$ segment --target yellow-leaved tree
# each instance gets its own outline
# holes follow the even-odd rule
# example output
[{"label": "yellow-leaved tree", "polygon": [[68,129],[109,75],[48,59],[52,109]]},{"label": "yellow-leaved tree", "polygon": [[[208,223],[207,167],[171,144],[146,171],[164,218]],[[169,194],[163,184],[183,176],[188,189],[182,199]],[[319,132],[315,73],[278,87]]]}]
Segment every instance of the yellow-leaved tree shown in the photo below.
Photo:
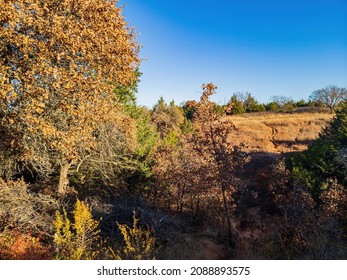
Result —
[{"label": "yellow-leaved tree", "polygon": [[128,124],[114,95],[115,85],[130,85],[137,79],[135,73],[140,64],[139,51],[140,47],[136,41],[133,28],[128,27],[122,14],[122,9],[117,6],[117,0],[0,0],[0,117],[1,145],[15,154],[20,161],[27,163],[44,174],[56,171],[60,174],[58,189],[60,195],[65,194],[68,183],[68,173],[70,168],[81,160],[81,155],[93,149],[96,145],[97,127],[103,124],[110,123],[116,124],[126,135]]}]

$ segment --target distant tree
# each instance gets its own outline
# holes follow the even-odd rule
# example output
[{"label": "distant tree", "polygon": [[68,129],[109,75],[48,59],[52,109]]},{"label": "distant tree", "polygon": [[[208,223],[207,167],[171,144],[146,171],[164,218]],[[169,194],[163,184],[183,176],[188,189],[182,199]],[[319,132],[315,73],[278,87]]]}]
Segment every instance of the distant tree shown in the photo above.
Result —
[{"label": "distant tree", "polygon": [[247,92],[235,92],[233,95],[241,102],[243,103],[241,104],[246,104],[246,100],[247,100],[250,95],[251,97],[251,93]]},{"label": "distant tree", "polygon": [[309,100],[308,102],[308,106],[313,107],[318,107],[320,108],[325,107],[324,103],[322,101],[318,100],[317,101]]},{"label": "distant tree", "polygon": [[294,108],[294,102],[292,98],[281,95],[279,96],[272,96],[271,99],[274,102],[278,104],[280,110],[285,111],[292,111]]},{"label": "distant tree", "polygon": [[247,98],[244,103],[244,107],[246,112],[249,113],[256,112],[260,112],[265,111],[265,106],[263,104],[259,104],[257,100],[252,96],[249,94]]},{"label": "distant tree", "polygon": [[214,108],[217,114],[221,115],[225,115],[226,111],[225,112],[225,107],[224,105],[220,105],[215,103],[214,106]]},{"label": "distant tree", "polygon": [[342,87],[341,88],[334,85],[332,86],[328,86],[322,89],[317,90],[312,93],[310,97],[310,100],[314,101],[318,101],[322,102],[326,106],[333,112],[340,103],[341,102],[347,100],[347,89]]},{"label": "distant tree", "polygon": [[[234,104],[233,108],[231,108],[232,114],[237,114],[247,112],[245,113],[258,112],[265,111],[265,106],[261,104],[259,104],[257,100],[248,92],[236,92],[233,96],[231,101],[230,102]],[[243,110],[242,111],[241,106],[243,106]]]},{"label": "distant tree", "polygon": [[141,62],[138,56],[139,49],[133,30],[127,27],[121,8],[116,7],[117,1],[96,0],[92,1],[77,0],[47,1],[36,0],[28,1],[1,1],[0,3],[1,8],[0,25],[0,109],[2,116],[0,131],[6,131],[6,135],[2,135],[1,141],[8,143],[7,148],[13,150],[19,160],[27,163],[46,174],[58,168],[60,176],[58,187],[58,194],[65,194],[68,183],[68,173],[71,167],[81,160],[81,151],[88,151],[94,148],[96,137],[95,128],[103,123],[111,122],[119,125],[120,130],[126,131],[127,127],[120,112],[120,106],[114,100],[114,85],[130,85],[137,79],[136,70]]},{"label": "distant tree", "polygon": [[268,103],[265,105],[266,111],[270,111],[275,112],[279,110],[280,108],[279,104],[277,102],[271,101],[273,102]]},{"label": "distant tree", "polygon": [[168,105],[161,96],[157,103],[155,104],[151,113],[151,122],[156,125],[157,129],[163,139],[171,130],[179,131],[181,126],[184,122],[184,115],[182,109],[175,105],[174,101],[170,102]]},{"label": "distant tree", "polygon": [[138,85],[140,81],[140,78],[142,74],[139,70],[140,69],[136,69],[134,75],[135,73],[136,79],[135,78],[134,81],[129,84],[125,85],[120,83],[115,83],[114,94],[114,100],[116,103],[120,103],[123,107],[126,114],[132,117],[137,119],[141,114],[141,109],[137,106],[136,99],[136,94],[138,90]]},{"label": "distant tree", "polygon": [[287,112],[292,111],[296,108],[296,103],[292,100],[290,101],[289,101],[283,105],[283,111]]},{"label": "distant tree", "polygon": [[310,105],[303,99],[300,100],[296,102],[296,107],[307,107]]},{"label": "distant tree", "polygon": [[244,104],[243,106],[242,100],[241,102],[235,94],[234,94],[229,102],[227,106],[229,109],[227,110],[227,114],[229,115],[233,115],[245,113]]}]

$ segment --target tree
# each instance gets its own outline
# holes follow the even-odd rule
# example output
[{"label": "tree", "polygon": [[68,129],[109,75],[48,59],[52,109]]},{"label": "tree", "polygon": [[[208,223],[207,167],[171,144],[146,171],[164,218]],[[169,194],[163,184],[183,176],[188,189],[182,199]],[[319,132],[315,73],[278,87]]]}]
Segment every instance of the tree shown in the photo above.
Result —
[{"label": "tree", "polygon": [[245,110],[242,101],[240,101],[236,95],[235,93],[231,98],[230,102],[228,104],[228,109],[226,113],[229,115],[232,115],[245,113]]},{"label": "tree", "polygon": [[197,103],[195,100],[190,100],[186,102],[185,102],[183,106],[182,106],[185,116],[186,119],[191,121],[193,119],[195,110],[195,107]]},{"label": "tree", "polygon": [[330,86],[328,86],[322,89],[317,90],[312,93],[310,97],[310,100],[314,101],[318,101],[322,102],[326,106],[333,112],[339,104],[347,99],[347,89],[342,87],[341,88],[334,85]]},{"label": "tree", "polygon": [[301,107],[308,107],[309,105],[304,99],[300,99],[300,100],[296,102],[295,106],[300,108]]},{"label": "tree", "polygon": [[175,105],[174,101],[170,102],[168,105],[163,98],[162,96],[154,106],[151,116],[152,123],[156,125],[158,131],[163,139],[171,130],[179,131],[181,126],[184,121],[184,116],[183,111],[179,107]]},{"label": "tree", "polygon": [[331,185],[336,179],[338,183],[346,188],[347,184],[346,161],[345,152],[347,148],[347,105],[345,102],[340,109],[336,111],[336,115],[331,121],[327,127],[323,129],[318,138],[310,144],[307,150],[291,157],[287,160],[287,164],[294,177],[308,186],[316,199],[317,199],[322,192],[328,190]]},{"label": "tree", "polygon": [[277,102],[271,101],[273,102],[268,103],[265,105],[266,111],[276,112],[277,111],[280,109],[279,104]]},{"label": "tree", "polygon": [[234,99],[238,100],[242,105],[243,107],[243,111],[249,113],[247,112],[252,112],[252,109],[257,102],[253,96],[248,92],[238,92],[233,95]]},{"label": "tree", "polygon": [[264,105],[263,104],[259,104],[257,100],[252,96],[249,94],[244,104],[245,108],[245,110],[247,113],[258,112],[262,112],[266,110]]},{"label": "tree", "polygon": [[214,187],[219,190],[222,198],[227,226],[229,243],[231,246],[235,245],[235,232],[233,224],[231,220],[232,210],[236,206],[233,202],[233,196],[236,191],[236,185],[238,181],[237,176],[237,170],[241,170],[245,160],[239,152],[237,147],[233,147],[228,140],[228,136],[235,127],[230,121],[224,119],[214,111],[213,104],[209,99],[211,95],[215,94],[217,87],[212,83],[202,85],[203,93],[196,107],[194,122],[195,132],[190,140],[193,150],[202,163],[204,162],[208,167],[207,172],[201,176],[201,180],[202,184],[206,183],[212,188]]},{"label": "tree", "polygon": [[271,99],[273,102],[271,103],[275,103],[278,104],[279,108],[285,111],[292,110],[294,109],[294,100],[293,102],[292,98],[281,95],[279,96],[272,96]]},{"label": "tree", "polygon": [[7,131],[2,140],[7,143],[7,148],[17,153],[19,160],[32,166],[37,170],[54,171],[59,165],[60,173],[58,188],[58,194],[65,194],[68,183],[68,170],[79,161],[81,151],[91,151],[95,146],[95,128],[102,123],[112,122],[119,125],[121,130],[126,132],[126,125],[120,112],[120,106],[114,100],[114,84],[125,85],[132,84],[137,78],[136,71],[140,62],[138,55],[139,49],[133,30],[128,27],[122,15],[122,9],[116,6],[117,1],[111,0],[85,1],[81,0],[43,1],[39,0],[7,1],[1,0],[0,31],[0,96],[1,130]]},{"label": "tree", "polygon": [[248,92],[244,93],[245,92],[236,92],[238,93],[234,93],[229,103],[229,109],[226,113],[231,115],[238,114],[246,113],[257,112],[265,111],[265,106],[261,104],[259,104],[257,100]]}]

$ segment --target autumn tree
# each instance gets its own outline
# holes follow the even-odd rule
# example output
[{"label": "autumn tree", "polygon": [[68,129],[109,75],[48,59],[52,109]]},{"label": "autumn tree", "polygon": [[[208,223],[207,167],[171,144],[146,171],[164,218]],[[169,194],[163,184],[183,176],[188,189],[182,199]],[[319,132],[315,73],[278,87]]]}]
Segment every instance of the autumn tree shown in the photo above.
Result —
[{"label": "autumn tree", "polygon": [[178,143],[166,143],[157,147],[155,153],[156,162],[153,167],[153,171],[161,187],[157,189],[156,198],[160,200],[161,204],[170,209],[174,206],[177,212],[182,212],[188,209],[193,212],[195,217],[199,216],[201,202],[200,199],[204,194],[208,192],[208,180],[207,175],[203,181],[201,175],[204,174],[208,174],[208,166],[202,162],[198,156],[192,155],[192,148],[189,141],[189,136],[181,136]]},{"label": "autumn tree", "polygon": [[194,156],[200,157],[200,162],[204,164],[208,167],[203,174],[200,174],[201,182],[208,182],[209,188],[213,188],[221,194],[227,224],[228,236],[230,245],[234,245],[236,236],[232,220],[232,211],[235,207],[233,200],[233,196],[237,188],[238,177],[237,173],[241,168],[245,160],[237,147],[233,147],[228,140],[231,131],[235,128],[233,124],[216,113],[214,109],[213,104],[209,99],[211,95],[215,94],[217,88],[213,83],[203,84],[203,92],[199,103],[197,103],[194,121],[195,133],[193,133],[190,142],[192,149],[195,153]]},{"label": "autumn tree", "polygon": [[347,89],[342,87],[332,86],[327,86],[327,87],[315,91],[311,94],[310,99],[312,101],[319,102],[317,101],[321,102],[326,106],[333,112],[336,107],[340,104],[340,102],[347,100]]},{"label": "autumn tree", "polygon": [[22,162],[29,164],[42,173],[51,172],[58,168],[60,175],[58,189],[58,194],[64,194],[67,188],[69,168],[81,160],[81,152],[91,151],[95,146],[97,134],[95,130],[100,124],[110,122],[118,125],[122,132],[127,133],[127,126],[115,97],[114,89],[116,85],[128,85],[137,79],[136,70],[141,62],[138,56],[139,46],[136,41],[133,29],[128,27],[122,14],[122,9],[116,6],[117,0],[101,0],[89,1],[81,0],[43,1],[37,0],[7,1],[1,0],[0,29],[0,99],[1,131],[5,131],[1,140]]}]

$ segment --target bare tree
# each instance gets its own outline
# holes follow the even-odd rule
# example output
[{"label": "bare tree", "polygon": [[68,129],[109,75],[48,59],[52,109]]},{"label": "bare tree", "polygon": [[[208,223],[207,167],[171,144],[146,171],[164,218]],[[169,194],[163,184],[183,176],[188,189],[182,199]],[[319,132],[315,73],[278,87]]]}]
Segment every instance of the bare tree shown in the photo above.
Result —
[{"label": "bare tree", "polygon": [[278,96],[273,96],[272,95],[271,100],[274,102],[278,104],[281,109],[283,109],[284,106],[289,103],[293,102],[293,99],[291,97],[287,97],[282,95]]},{"label": "bare tree", "polygon": [[328,86],[322,89],[317,90],[312,93],[310,97],[311,101],[320,101],[324,104],[333,112],[337,105],[341,102],[346,100],[347,98],[347,89],[342,87],[341,88],[334,85],[330,86]]}]

